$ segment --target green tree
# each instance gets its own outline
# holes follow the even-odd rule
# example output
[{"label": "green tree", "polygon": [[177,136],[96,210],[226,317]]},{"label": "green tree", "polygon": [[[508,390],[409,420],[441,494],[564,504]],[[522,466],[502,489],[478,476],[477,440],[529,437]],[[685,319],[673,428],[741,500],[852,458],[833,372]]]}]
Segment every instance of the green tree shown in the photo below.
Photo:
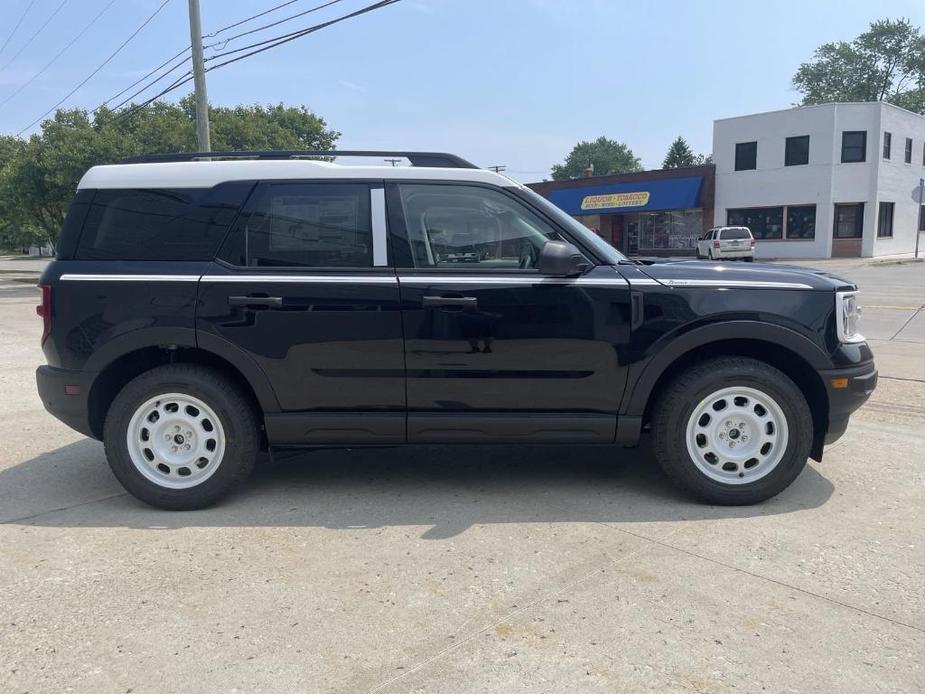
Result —
[{"label": "green tree", "polygon": [[925,113],[925,38],[919,28],[906,19],[892,20],[884,19],[871,23],[868,30],[849,42],[841,41],[824,44],[815,50],[813,61],[801,64],[793,79],[794,86],[803,96],[803,104],[812,104],[836,101],[885,101],[918,113]]},{"label": "green tree", "polygon": [[626,145],[620,142],[602,136],[592,142],[581,141],[575,145],[563,164],[554,166],[551,171],[553,180],[566,180],[583,176],[586,169],[593,166],[594,175],[604,175],[630,172],[643,170],[640,161]]},{"label": "green tree", "polygon": [[[18,239],[55,244],[68,206],[81,176],[93,165],[117,162],[128,156],[145,153],[195,151],[194,107],[190,96],[177,104],[157,102],[136,111],[131,107],[118,112],[103,108],[91,114],[79,109],[59,110],[41,125],[41,133],[24,140],[6,137],[0,139],[0,237],[6,245],[19,245]],[[210,108],[213,148],[217,150],[316,149],[333,150],[340,132],[329,129],[324,120],[303,107],[289,107],[281,105],[254,105]]]},{"label": "green tree", "polygon": [[702,163],[702,156],[695,155],[687,142],[682,136],[678,136],[671,144],[662,165],[663,169],[677,168],[693,166]]}]

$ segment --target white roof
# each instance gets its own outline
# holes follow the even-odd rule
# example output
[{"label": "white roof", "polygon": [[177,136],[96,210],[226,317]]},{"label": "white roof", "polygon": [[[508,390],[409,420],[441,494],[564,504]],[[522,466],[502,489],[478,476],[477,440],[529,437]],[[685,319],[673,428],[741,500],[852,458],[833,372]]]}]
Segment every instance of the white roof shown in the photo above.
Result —
[{"label": "white roof", "polygon": [[88,170],[78,184],[78,189],[151,188],[208,188],[224,182],[240,180],[307,179],[386,179],[395,180],[418,179],[475,182],[518,188],[519,184],[504,176],[488,170],[459,168],[370,166],[346,166],[323,161],[297,160],[234,160],[123,164],[95,166]]}]

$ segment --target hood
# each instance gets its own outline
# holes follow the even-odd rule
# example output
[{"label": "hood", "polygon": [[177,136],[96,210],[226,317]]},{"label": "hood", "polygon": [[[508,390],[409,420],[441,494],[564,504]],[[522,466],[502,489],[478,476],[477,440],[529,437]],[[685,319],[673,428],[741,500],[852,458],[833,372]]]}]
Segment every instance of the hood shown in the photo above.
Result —
[{"label": "hood", "polygon": [[837,289],[857,289],[854,283],[817,269],[799,266],[757,263],[716,262],[676,258],[638,258],[640,270],[651,278],[667,286],[683,286],[689,282],[694,286],[750,286],[754,288],[807,289],[833,291]]}]

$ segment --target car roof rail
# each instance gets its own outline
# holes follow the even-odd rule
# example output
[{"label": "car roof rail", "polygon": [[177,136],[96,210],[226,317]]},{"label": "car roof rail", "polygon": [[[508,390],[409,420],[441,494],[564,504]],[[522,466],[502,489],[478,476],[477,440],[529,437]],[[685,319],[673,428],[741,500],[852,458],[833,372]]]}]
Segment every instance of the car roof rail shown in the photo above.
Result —
[{"label": "car roof rail", "polygon": [[263,151],[223,151],[144,154],[125,158],[119,163],[126,164],[224,160],[261,160],[306,159],[345,157],[407,158],[415,167],[439,167],[477,169],[476,165],[454,154],[437,152],[360,150],[267,150]]}]

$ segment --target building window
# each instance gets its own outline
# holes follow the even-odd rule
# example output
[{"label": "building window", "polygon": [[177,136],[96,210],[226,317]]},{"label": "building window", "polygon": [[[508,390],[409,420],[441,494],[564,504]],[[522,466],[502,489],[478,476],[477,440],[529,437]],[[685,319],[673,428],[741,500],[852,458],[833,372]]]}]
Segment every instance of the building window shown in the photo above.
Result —
[{"label": "building window", "polygon": [[912,138],[905,138],[905,145],[904,160],[906,164],[911,164],[912,160],[913,142]]},{"label": "building window", "polygon": [[806,165],[809,161],[809,143],[810,139],[807,134],[806,136],[786,137],[785,152],[785,166]]},{"label": "building window", "polygon": [[735,158],[735,171],[748,170],[752,170],[756,169],[757,150],[757,142],[736,143]]},{"label": "building window", "polygon": [[749,228],[756,239],[783,239],[783,207],[767,207],[765,208],[756,208],[734,209],[727,210],[727,226],[744,226]]},{"label": "building window", "polygon": [[879,207],[877,237],[893,237],[893,223],[895,202],[880,202]]},{"label": "building window", "polygon": [[842,141],[841,162],[845,163],[862,162],[866,161],[866,131],[844,131]]},{"label": "building window", "polygon": [[816,205],[801,205],[799,206],[787,206],[786,223],[786,238],[807,240],[815,238]]},{"label": "building window", "polygon": [[925,231],[925,205],[920,205],[918,225],[918,231],[920,232]]},{"label": "building window", "polygon": [[861,238],[863,231],[864,203],[853,203],[849,204],[835,204],[834,238],[840,239]]},{"label": "building window", "polygon": [[891,146],[892,136],[890,132],[884,132],[883,145],[883,159],[888,160],[891,158]]}]

